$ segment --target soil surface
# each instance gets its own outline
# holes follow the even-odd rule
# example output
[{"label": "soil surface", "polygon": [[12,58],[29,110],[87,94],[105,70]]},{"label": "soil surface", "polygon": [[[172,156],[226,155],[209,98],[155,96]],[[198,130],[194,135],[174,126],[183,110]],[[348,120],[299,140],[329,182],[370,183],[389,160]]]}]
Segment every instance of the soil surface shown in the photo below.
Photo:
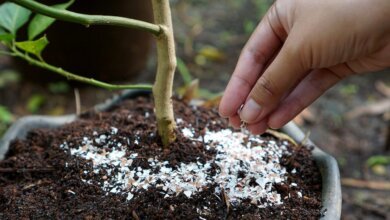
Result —
[{"label": "soil surface", "polygon": [[[286,180],[268,187],[281,195],[282,204],[272,204],[259,208],[265,200],[255,203],[249,199],[244,199],[237,203],[230,202],[227,191],[216,189],[220,186],[210,182],[197,192],[189,196],[185,191],[178,191],[175,196],[169,195],[155,184],[143,190],[133,191],[130,200],[127,194],[114,190],[115,186],[109,191],[102,186],[114,177],[103,169],[96,172],[96,161],[75,156],[72,152],[77,151],[78,143],[84,143],[83,149],[91,142],[99,149],[101,154],[112,156],[121,144],[132,143],[125,150],[126,155],[135,155],[129,169],[141,171],[150,167],[150,158],[160,161],[166,161],[166,166],[150,171],[156,173],[163,169],[173,169],[170,173],[182,169],[184,164],[188,165],[195,162],[201,165],[216,157],[216,148],[206,147],[205,141],[194,141],[178,131],[177,140],[168,149],[162,150],[160,141],[157,137],[152,102],[147,98],[139,98],[132,100],[127,100],[121,105],[104,112],[97,113],[92,111],[83,114],[79,120],[54,130],[40,129],[31,131],[25,140],[14,140],[5,160],[0,162],[0,219],[38,218],[85,219],[129,218],[136,219],[273,219],[317,219],[321,216],[320,209],[321,176],[312,159],[309,148],[296,146],[285,140],[279,140],[269,135],[263,135],[264,144],[258,146],[265,149],[268,143],[274,143],[278,146],[284,146],[287,152],[280,157],[280,164],[287,172]],[[216,111],[198,107],[189,107],[181,102],[175,101],[176,118],[180,118],[178,130],[192,127],[194,137],[204,138],[207,131],[221,131],[227,127],[226,121],[218,116]],[[221,168],[213,162],[206,172],[213,174],[221,173]],[[91,134],[97,137],[92,142],[86,141]],[[239,172],[239,178],[245,178],[246,172]],[[256,186],[259,182],[252,180],[249,185]],[[113,140],[101,145],[103,139]],[[117,171],[118,167],[113,166],[110,172]],[[141,178],[139,171],[133,180]]]}]

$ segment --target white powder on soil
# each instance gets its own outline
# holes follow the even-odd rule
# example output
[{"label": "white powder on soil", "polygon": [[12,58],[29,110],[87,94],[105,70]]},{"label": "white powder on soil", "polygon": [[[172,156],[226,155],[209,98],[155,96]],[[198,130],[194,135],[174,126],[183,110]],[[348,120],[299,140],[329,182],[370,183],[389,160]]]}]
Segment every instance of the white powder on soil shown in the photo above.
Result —
[{"label": "white powder on soil", "polygon": [[[195,138],[194,129],[190,127],[182,129],[183,135],[195,141],[205,141],[205,149],[215,148],[216,152],[215,159],[208,161],[204,164],[200,162],[181,163],[176,170],[167,166],[169,161],[160,161],[153,157],[147,160],[151,169],[144,169],[137,167],[130,169],[134,159],[138,158],[138,153],[132,153],[126,157],[126,150],[131,144],[127,137],[122,138],[128,141],[122,142],[112,140],[110,135],[99,134],[95,130],[90,137],[84,137],[78,147],[69,149],[72,155],[92,161],[95,175],[105,171],[106,175],[102,177],[103,183],[100,187],[108,193],[119,193],[127,196],[127,200],[131,200],[138,190],[154,187],[161,189],[165,193],[165,197],[177,196],[182,193],[189,198],[202,190],[204,186],[216,183],[215,195],[221,196],[222,188],[233,206],[240,203],[244,199],[250,199],[252,204],[262,207],[283,204],[281,197],[271,186],[276,183],[282,183],[286,181],[286,169],[280,165],[280,159],[283,154],[288,154],[285,144],[279,145],[274,141],[266,141],[257,136],[253,136],[242,132],[237,132],[227,129],[216,132],[206,131],[204,137]],[[212,175],[210,166],[214,163],[219,167],[219,171]],[[118,134],[118,128],[112,127],[107,131],[111,134]],[[70,147],[65,141],[60,147],[66,150]],[[85,182],[93,184],[91,180],[86,176]],[[97,144],[105,146],[101,147],[94,146],[94,140]],[[151,172],[159,167],[158,173]],[[181,123],[182,119],[178,118],[177,123]],[[136,137],[135,144],[139,144]]]}]

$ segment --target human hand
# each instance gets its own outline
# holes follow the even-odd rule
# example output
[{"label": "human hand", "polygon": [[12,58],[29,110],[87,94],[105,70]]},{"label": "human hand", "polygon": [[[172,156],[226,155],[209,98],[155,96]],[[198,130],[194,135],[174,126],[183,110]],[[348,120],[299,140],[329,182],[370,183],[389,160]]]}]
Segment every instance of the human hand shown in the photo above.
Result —
[{"label": "human hand", "polygon": [[[342,79],[350,75],[381,70],[390,67],[390,0],[385,0],[277,0],[259,24],[242,51],[235,69],[219,106],[220,116],[229,118],[230,124],[237,128],[240,124],[240,120],[246,122],[248,130],[255,134],[263,133],[268,126],[275,129],[281,127],[293,118],[331,87]],[[243,109],[238,113],[239,107],[244,104]]]}]

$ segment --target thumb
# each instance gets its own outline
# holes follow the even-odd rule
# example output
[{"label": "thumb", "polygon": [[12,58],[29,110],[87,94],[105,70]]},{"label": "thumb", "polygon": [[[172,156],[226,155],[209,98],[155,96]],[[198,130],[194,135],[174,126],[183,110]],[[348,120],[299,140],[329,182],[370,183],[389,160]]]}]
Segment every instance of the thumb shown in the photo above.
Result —
[{"label": "thumb", "polygon": [[270,112],[275,109],[283,97],[296,86],[301,79],[306,75],[309,69],[308,65],[305,65],[302,60],[303,56],[302,50],[296,40],[290,35],[274,60],[260,77],[252,89],[240,114],[241,120],[248,123],[253,123],[258,121],[265,117]]}]

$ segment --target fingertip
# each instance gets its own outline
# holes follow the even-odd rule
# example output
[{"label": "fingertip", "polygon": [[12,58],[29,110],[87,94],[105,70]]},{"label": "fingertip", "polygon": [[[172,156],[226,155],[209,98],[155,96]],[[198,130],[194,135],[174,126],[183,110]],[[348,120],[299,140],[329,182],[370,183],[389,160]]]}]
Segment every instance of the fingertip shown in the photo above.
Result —
[{"label": "fingertip", "polygon": [[242,104],[246,99],[248,95],[251,88],[242,81],[238,80],[236,77],[232,77],[232,78],[228,84],[225,91],[220,103],[219,108],[219,114],[223,117],[229,117],[235,115]]},{"label": "fingertip", "polygon": [[285,124],[273,123],[268,123],[268,126],[270,129],[277,130],[283,127],[284,125]]},{"label": "fingertip", "polygon": [[267,123],[269,128],[274,129],[279,129],[285,125],[288,121],[293,119],[294,118],[288,119],[288,118],[286,119],[285,113],[284,115],[283,111],[276,111],[270,115]]},{"label": "fingertip", "polygon": [[237,116],[239,115],[235,115],[231,117],[229,117],[229,125],[236,129],[240,128],[241,121],[239,117]]},{"label": "fingertip", "polygon": [[263,121],[256,123],[248,125],[247,124],[247,129],[254,135],[260,135],[264,133],[267,129],[268,126],[267,125],[266,121]]},{"label": "fingertip", "polygon": [[219,116],[226,119],[226,118],[230,118],[229,117],[225,112],[226,111],[221,110],[221,108],[218,109]]},{"label": "fingertip", "polygon": [[226,108],[224,102],[224,96],[223,96],[220,103],[218,107],[218,111],[219,115],[223,118],[228,118],[229,116],[226,111]]},{"label": "fingertip", "polygon": [[235,109],[234,103],[233,103],[228,100],[232,99],[230,94],[228,90],[227,90],[223,96],[219,105],[218,108],[219,115],[224,118],[228,118],[234,115],[235,112],[234,107]]}]

